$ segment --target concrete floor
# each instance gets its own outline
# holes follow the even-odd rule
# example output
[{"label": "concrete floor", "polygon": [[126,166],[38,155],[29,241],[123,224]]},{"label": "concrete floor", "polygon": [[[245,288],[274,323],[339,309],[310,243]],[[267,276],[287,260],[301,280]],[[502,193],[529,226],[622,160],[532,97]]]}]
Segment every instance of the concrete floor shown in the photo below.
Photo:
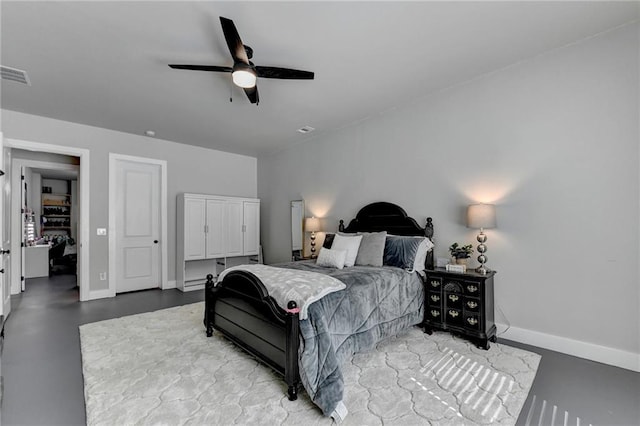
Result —
[{"label": "concrete floor", "polygon": [[[85,425],[85,414],[81,360],[78,326],[87,323],[196,302],[203,300],[203,291],[183,293],[177,290],[150,290],[119,295],[115,298],[79,303],[74,276],[61,275],[50,278],[31,279],[27,281],[27,291],[12,298],[12,311],[5,326],[5,339],[2,357],[2,373],[4,377],[4,399],[2,403],[1,420],[3,425]],[[518,420],[517,425],[640,425],[640,374],[521,344],[500,340],[501,342],[539,353],[542,357],[539,370],[528,398]]]}]

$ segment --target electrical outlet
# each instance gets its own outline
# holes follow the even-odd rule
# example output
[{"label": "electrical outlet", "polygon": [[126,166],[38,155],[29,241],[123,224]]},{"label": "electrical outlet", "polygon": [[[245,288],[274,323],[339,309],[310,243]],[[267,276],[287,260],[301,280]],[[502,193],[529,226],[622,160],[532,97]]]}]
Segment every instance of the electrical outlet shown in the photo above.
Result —
[{"label": "electrical outlet", "polygon": [[105,272],[101,272],[99,275],[100,280],[106,280],[107,278],[107,273]]},{"label": "electrical outlet", "polygon": [[107,229],[105,228],[97,228],[97,235],[102,236],[106,236],[107,234]]}]

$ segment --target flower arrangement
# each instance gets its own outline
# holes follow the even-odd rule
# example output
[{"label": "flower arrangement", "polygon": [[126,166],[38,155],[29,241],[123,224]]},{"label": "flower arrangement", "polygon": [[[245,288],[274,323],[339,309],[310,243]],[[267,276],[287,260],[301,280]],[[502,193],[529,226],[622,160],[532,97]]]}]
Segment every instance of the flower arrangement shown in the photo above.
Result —
[{"label": "flower arrangement", "polygon": [[452,257],[458,259],[466,259],[470,257],[473,253],[473,248],[471,244],[466,245],[462,246],[457,243],[453,243],[449,248]]}]

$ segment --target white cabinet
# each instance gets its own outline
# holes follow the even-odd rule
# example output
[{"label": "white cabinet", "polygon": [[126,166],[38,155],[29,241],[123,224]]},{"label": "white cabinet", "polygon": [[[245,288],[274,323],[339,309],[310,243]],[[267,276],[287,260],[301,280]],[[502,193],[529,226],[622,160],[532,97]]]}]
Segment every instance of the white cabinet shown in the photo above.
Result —
[{"label": "white cabinet", "polygon": [[178,288],[184,291],[203,288],[207,274],[215,275],[230,264],[257,262],[260,249],[260,232],[259,223],[260,201],[256,199],[248,199],[199,194],[178,194],[177,213],[177,247],[176,284]]}]

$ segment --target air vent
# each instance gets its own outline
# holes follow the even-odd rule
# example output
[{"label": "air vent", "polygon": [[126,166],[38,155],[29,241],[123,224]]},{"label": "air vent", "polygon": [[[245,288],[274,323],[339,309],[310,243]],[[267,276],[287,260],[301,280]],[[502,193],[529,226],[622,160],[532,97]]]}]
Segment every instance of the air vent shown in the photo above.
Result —
[{"label": "air vent", "polygon": [[4,66],[0,66],[0,70],[1,78],[5,80],[9,80],[28,85],[31,86],[30,81],[26,71],[21,70]]},{"label": "air vent", "polygon": [[305,126],[297,130],[299,132],[304,134],[309,133],[315,130],[316,129],[310,126]]}]

